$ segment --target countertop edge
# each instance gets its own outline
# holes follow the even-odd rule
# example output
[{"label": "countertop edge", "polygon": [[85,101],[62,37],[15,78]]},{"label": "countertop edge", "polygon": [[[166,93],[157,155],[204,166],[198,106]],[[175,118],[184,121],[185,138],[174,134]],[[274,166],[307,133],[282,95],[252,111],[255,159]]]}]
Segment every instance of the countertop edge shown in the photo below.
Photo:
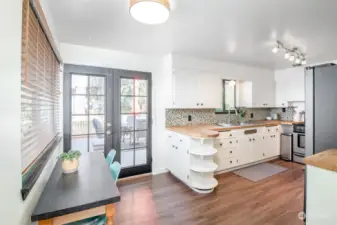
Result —
[{"label": "countertop edge", "polygon": [[[225,132],[233,130],[242,129],[247,129],[259,127],[266,127],[270,126],[287,125],[302,124],[305,122],[285,121],[262,121],[266,123],[267,124],[255,124],[247,126],[241,126],[225,127],[221,127],[214,124],[205,124],[186,126],[174,126],[166,127],[167,130],[181,134],[196,139],[213,139],[217,138],[220,134],[220,132]],[[179,129],[188,129],[192,130],[199,129],[200,131],[200,135],[189,135],[188,132]],[[213,133],[209,135],[202,135],[203,130],[205,133],[209,132]],[[204,128],[207,126],[214,126],[214,128]]]},{"label": "countertop edge", "polygon": [[303,162],[307,165],[313,166],[318,168],[323,169],[334,172],[337,172],[337,149],[329,149],[327,150],[314,155],[306,157]]},{"label": "countertop edge", "polygon": [[90,209],[110,204],[116,203],[120,201],[120,196],[119,196],[117,197],[116,197],[100,201],[92,203],[85,204],[80,206],[76,206],[71,208],[58,210],[56,211],[46,213],[38,214],[34,215],[33,213],[31,216],[31,222],[36,222],[36,221],[49,219],[57,217],[74,213],[87,210]]}]

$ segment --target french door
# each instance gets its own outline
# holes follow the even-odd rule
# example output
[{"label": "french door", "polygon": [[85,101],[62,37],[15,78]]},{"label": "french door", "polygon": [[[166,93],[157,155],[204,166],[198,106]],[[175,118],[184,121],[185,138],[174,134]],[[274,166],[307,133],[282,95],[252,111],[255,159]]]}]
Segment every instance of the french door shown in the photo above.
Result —
[{"label": "french door", "polygon": [[111,149],[116,149],[116,154],[115,161],[120,162],[122,167],[120,177],[130,176],[150,172],[152,160],[151,151],[151,74],[147,73],[100,68],[84,66],[70,65],[64,65],[64,72],[64,146],[65,151],[74,150],[79,150],[83,153],[92,152],[103,152],[106,156]]}]

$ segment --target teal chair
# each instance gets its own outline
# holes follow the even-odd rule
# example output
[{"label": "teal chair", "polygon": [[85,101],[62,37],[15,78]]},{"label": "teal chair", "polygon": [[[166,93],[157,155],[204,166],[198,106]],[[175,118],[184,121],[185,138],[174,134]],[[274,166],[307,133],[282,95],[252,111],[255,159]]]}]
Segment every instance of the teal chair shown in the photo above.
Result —
[{"label": "teal chair", "polygon": [[112,163],[116,155],[116,150],[112,149],[108,154],[106,158],[107,164],[110,166]]},{"label": "teal chair", "polygon": [[121,169],[121,165],[120,163],[116,161],[117,162],[113,162],[110,166],[109,169],[110,167],[110,171],[115,182],[116,183],[119,177],[119,176]]}]

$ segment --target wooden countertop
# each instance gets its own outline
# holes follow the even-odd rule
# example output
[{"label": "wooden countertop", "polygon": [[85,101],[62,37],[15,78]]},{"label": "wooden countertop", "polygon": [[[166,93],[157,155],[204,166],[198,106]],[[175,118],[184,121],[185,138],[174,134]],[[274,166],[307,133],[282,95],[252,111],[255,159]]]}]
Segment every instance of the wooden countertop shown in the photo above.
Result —
[{"label": "wooden countertop", "polygon": [[304,161],[305,164],[328,170],[337,172],[337,149],[330,149],[319,153],[305,158]]},{"label": "wooden countertop", "polygon": [[242,129],[258,127],[271,126],[277,126],[282,124],[285,125],[301,124],[302,122],[286,121],[274,120],[272,121],[258,121],[256,122],[261,122],[261,124],[254,124],[250,125],[225,127],[220,126],[216,125],[201,125],[181,126],[167,127],[168,130],[179,133],[195,138],[215,138],[219,136],[219,132],[224,131],[228,131],[238,129]]}]

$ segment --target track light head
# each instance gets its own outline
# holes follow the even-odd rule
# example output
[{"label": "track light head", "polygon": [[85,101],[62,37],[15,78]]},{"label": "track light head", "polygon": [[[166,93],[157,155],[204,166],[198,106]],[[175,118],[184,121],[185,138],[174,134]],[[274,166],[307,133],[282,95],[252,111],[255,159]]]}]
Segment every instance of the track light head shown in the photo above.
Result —
[{"label": "track light head", "polygon": [[287,51],[284,56],[285,59],[289,59],[290,55],[289,51],[288,53]]}]

